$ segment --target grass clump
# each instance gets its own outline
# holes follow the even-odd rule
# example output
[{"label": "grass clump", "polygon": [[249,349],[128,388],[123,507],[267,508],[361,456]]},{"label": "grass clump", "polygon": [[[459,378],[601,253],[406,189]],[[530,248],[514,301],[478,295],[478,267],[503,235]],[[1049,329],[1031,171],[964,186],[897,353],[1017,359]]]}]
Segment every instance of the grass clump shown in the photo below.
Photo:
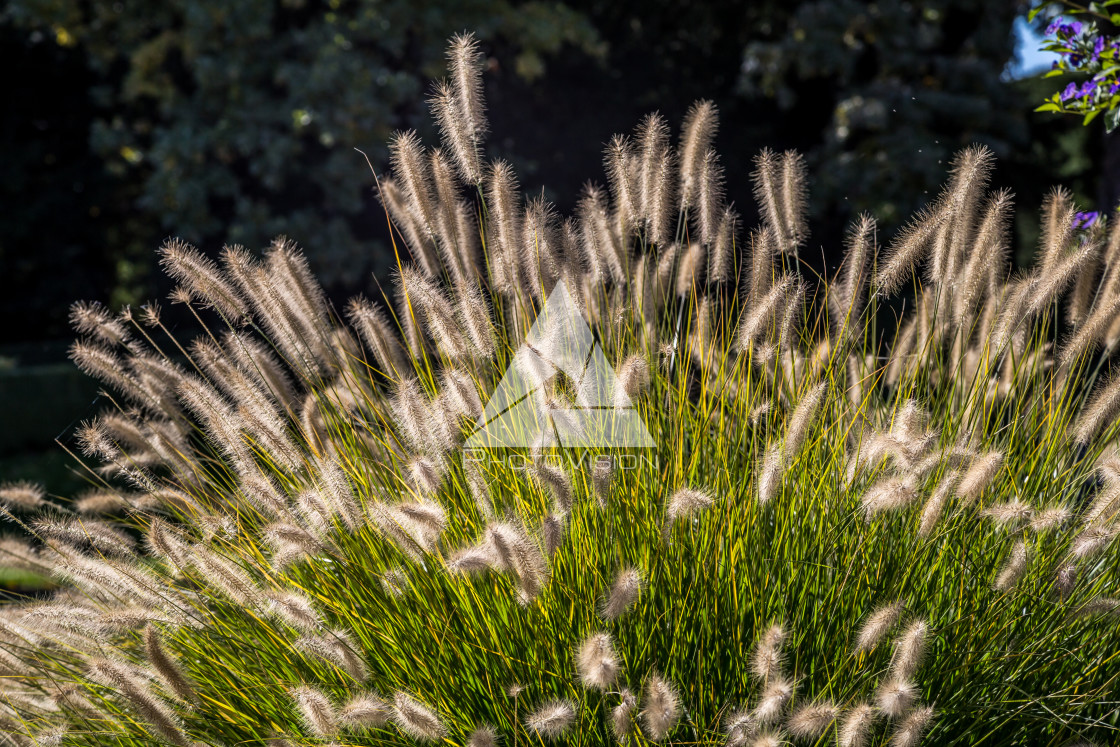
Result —
[{"label": "grass clump", "polygon": [[[606,147],[607,188],[589,185],[570,220],[539,199],[523,200],[512,168],[482,157],[485,128],[477,45],[464,36],[451,45],[451,78],[435,95],[446,148],[429,149],[411,132],[393,139],[394,176],[378,184],[402,260],[395,290],[384,302],[355,299],[341,316],[330,306],[295,245],[280,238],[260,256],[228,246],[217,263],[177,240],[160,250],[175,293],[206,331],[192,343],[171,336],[156,305],[116,315],[93,303],[75,306],[75,362],[105,384],[112,407],[78,432],[96,490],[65,505],[22,483],[0,490],[5,512],[30,536],[2,540],[3,563],[59,580],[53,597],[0,609],[0,706],[7,743],[88,745],[667,744],[1053,744],[1115,737],[1120,615],[1117,558],[1120,458],[1115,450],[1120,383],[1105,373],[1120,334],[1120,229],[1072,230],[1073,206],[1061,191],[1046,203],[1040,266],[1012,276],[1006,258],[1010,194],[985,190],[993,158],[981,147],[960,153],[943,194],[881,252],[873,218],[862,215],[845,238],[846,258],[837,278],[806,277],[800,270],[807,174],[797,154],[762,153],[753,175],[764,224],[742,236],[734,210],[723,202],[714,106],[696,105],[676,146],[656,113]],[[519,393],[533,424],[519,449],[463,449],[508,370],[534,385]],[[636,412],[653,446],[615,449],[587,442],[587,387],[602,385],[608,414]],[[558,287],[594,333],[574,356],[579,324],[544,313]],[[896,327],[881,329],[883,300],[911,286],[915,295]],[[591,381],[587,361],[599,353],[619,380]]]}]

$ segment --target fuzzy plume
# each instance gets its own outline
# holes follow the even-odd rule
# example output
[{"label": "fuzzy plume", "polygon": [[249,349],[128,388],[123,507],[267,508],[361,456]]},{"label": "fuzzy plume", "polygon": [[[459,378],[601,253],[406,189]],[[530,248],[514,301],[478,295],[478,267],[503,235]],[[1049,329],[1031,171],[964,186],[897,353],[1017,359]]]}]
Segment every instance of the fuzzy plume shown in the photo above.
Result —
[{"label": "fuzzy plume", "polygon": [[179,664],[165,649],[154,626],[148,625],[144,631],[145,650],[148,661],[172,693],[182,700],[190,702],[195,700],[194,688]]},{"label": "fuzzy plume", "polygon": [[637,709],[637,699],[626,687],[619,692],[620,703],[611,710],[610,719],[611,731],[620,744],[626,744],[634,727]]},{"label": "fuzzy plume", "polygon": [[490,243],[489,260],[489,270],[492,283],[501,292],[511,294],[515,289],[524,292],[519,267],[521,232],[521,214],[518,182],[512,167],[506,161],[497,161],[490,168],[486,194],[490,217],[490,224],[487,231]]},{"label": "fuzzy plume", "polygon": [[1120,411],[1120,376],[1113,376],[1108,382],[1099,387],[1086,404],[1079,419],[1075,423],[1073,429],[1073,440],[1080,445],[1088,444],[1096,434],[1112,425]]},{"label": "fuzzy plume", "polygon": [[806,237],[806,220],[805,209],[806,177],[804,160],[792,150],[780,156],[769,149],[765,149],[754,159],[755,169],[752,173],[755,196],[768,225],[774,230],[778,251],[793,253]]},{"label": "fuzzy plume", "polygon": [[348,701],[338,712],[337,720],[340,726],[351,729],[369,729],[381,727],[388,723],[393,716],[393,710],[392,706],[374,694],[360,694]]},{"label": "fuzzy plume", "polygon": [[1001,452],[992,451],[976,458],[968,469],[963,475],[956,489],[956,494],[966,503],[971,503],[977,499],[996,477],[1003,465],[1004,459]]},{"label": "fuzzy plume", "polygon": [[526,717],[525,723],[528,729],[543,739],[554,741],[559,738],[572,727],[576,719],[576,707],[570,700],[558,699],[547,702]]},{"label": "fuzzy plume", "polygon": [[116,691],[120,696],[137,715],[146,722],[155,734],[173,744],[185,747],[188,741],[172,711],[151,693],[143,678],[124,665],[104,659],[95,659],[89,663],[89,674],[92,679]]},{"label": "fuzzy plume", "polygon": [[745,315],[740,323],[737,344],[740,350],[747,351],[751,349],[753,344],[763,339],[768,327],[779,314],[795,285],[793,278],[787,275],[776,282],[769,289],[764,296],[756,301],[752,298],[752,303],[750,309]]},{"label": "fuzzy plume", "polygon": [[830,727],[840,714],[840,710],[833,702],[823,701],[806,705],[799,708],[791,714],[787,726],[790,734],[796,738],[808,740],[816,740]]},{"label": "fuzzy plume", "polygon": [[112,346],[122,345],[131,341],[131,334],[123,322],[113,315],[100,303],[94,302],[79,301],[72,304],[70,308],[69,320],[71,327],[81,334],[90,336],[105,344]]},{"label": "fuzzy plume", "polygon": [[776,624],[770,626],[763,634],[755,648],[751,661],[751,670],[754,675],[765,682],[781,677],[782,671],[782,647],[787,635],[782,626]]},{"label": "fuzzy plume", "polygon": [[690,488],[681,488],[674,492],[669,498],[666,504],[665,517],[665,531],[667,536],[674,524],[680,519],[693,517],[712,505],[715,499],[708,492]]},{"label": "fuzzy plume", "polygon": [[249,316],[249,310],[239,290],[225,278],[216,264],[190,245],[177,239],[171,239],[164,243],[159,252],[161,265],[167,274],[215,309],[232,323],[237,323]]},{"label": "fuzzy plume", "polygon": [[446,729],[435,712],[427,706],[405,692],[401,691],[395,694],[392,707],[392,719],[403,732],[417,741],[424,743],[439,742],[446,734]]},{"label": "fuzzy plume", "polygon": [[643,706],[640,716],[645,734],[651,740],[657,742],[665,739],[679,720],[682,710],[680,699],[675,687],[657,673],[651,675],[646,684]]},{"label": "fuzzy plume", "polygon": [[856,653],[869,651],[875,648],[896,624],[904,608],[903,600],[898,600],[875,609],[865,622],[857,636],[855,647]]},{"label": "fuzzy plume", "polygon": [[709,283],[723,282],[730,279],[734,270],[736,257],[736,240],[739,218],[737,213],[730,207],[726,207],[720,216],[716,232],[712,240],[708,261],[708,268],[707,279]]},{"label": "fuzzy plume", "polygon": [[1070,246],[1074,237],[1073,220],[1076,212],[1071,193],[1063,187],[1058,186],[1052,189],[1042,202],[1042,222],[1040,236],[1039,252],[1042,258],[1042,269],[1045,271],[1053,268]]},{"label": "fuzzy plume", "polygon": [[777,676],[770,680],[762,690],[758,703],[753,712],[753,716],[760,725],[770,725],[779,721],[794,693],[794,683],[782,676]]},{"label": "fuzzy plume", "polygon": [[864,747],[868,742],[875,717],[875,708],[868,703],[860,703],[849,709],[842,719],[839,729],[839,747]]},{"label": "fuzzy plume", "polygon": [[922,736],[928,728],[935,715],[934,709],[929,706],[922,706],[911,711],[895,730],[891,736],[891,747],[916,747],[920,744]]},{"label": "fuzzy plume", "polygon": [[819,413],[824,399],[827,385],[824,381],[813,387],[803,394],[789,420],[783,445],[783,457],[787,466],[805,443],[811,428]]},{"label": "fuzzy plume", "polygon": [[929,631],[928,623],[920,619],[914,621],[907,626],[899,636],[896,642],[891,664],[891,673],[901,679],[911,679],[919,669],[924,659],[927,647],[927,639]]},{"label": "fuzzy plume", "polygon": [[488,543],[492,547],[500,569],[513,574],[518,582],[520,589],[519,599],[524,603],[529,602],[541,592],[547,576],[547,566],[539,547],[527,536],[522,528],[508,522],[497,522],[488,526],[486,534]]},{"label": "fuzzy plume", "polygon": [[335,735],[338,730],[336,709],[329,697],[318,689],[306,685],[292,689],[290,693],[302,716],[305,726],[315,735],[324,738],[329,738]]},{"label": "fuzzy plume", "polygon": [[917,498],[917,493],[911,481],[904,478],[889,477],[880,480],[869,487],[861,500],[864,513],[869,521],[878,514],[901,510],[912,505]]},{"label": "fuzzy plume", "polygon": [[846,239],[846,249],[842,279],[833,289],[829,299],[834,325],[838,328],[849,326],[861,319],[870,275],[870,268],[877,252],[876,238],[877,226],[873,217],[864,213],[850,226]]},{"label": "fuzzy plume", "polygon": [[356,327],[364,342],[385,375],[394,378],[409,370],[400,342],[382,311],[367,300],[359,296],[351,299],[347,307],[347,314],[352,324]]},{"label": "fuzzy plume", "polygon": [[400,285],[409,302],[419,313],[425,324],[427,331],[443,354],[452,360],[460,360],[468,356],[468,343],[461,328],[453,306],[442,290],[432,281],[409,268],[403,268],[400,273]]},{"label": "fuzzy plume", "polygon": [[1004,567],[1000,568],[999,573],[993,586],[1000,591],[1010,591],[1023,576],[1027,569],[1027,548],[1025,543],[1020,540],[1013,545],[1007,559],[1004,563]]},{"label": "fuzzy plume", "polygon": [[472,731],[468,740],[467,747],[497,747],[498,743],[498,735],[496,729],[491,726],[481,726]]},{"label": "fuzzy plume", "polygon": [[909,680],[897,678],[891,678],[877,689],[875,696],[875,702],[880,712],[890,719],[896,719],[901,717],[909,711],[920,695],[917,686]]},{"label": "fuzzy plume", "polygon": [[666,247],[670,240],[668,223],[670,209],[677,207],[669,203],[665,194],[671,180],[672,167],[668,125],[663,116],[655,112],[644,117],[636,129],[639,201],[641,215],[651,242]]},{"label": "fuzzy plume", "polygon": [[459,285],[456,292],[456,308],[462,329],[466,334],[469,345],[476,358],[487,359],[493,356],[495,351],[494,330],[489,306],[478,286],[473,281]]},{"label": "fuzzy plume", "polygon": [[44,505],[45,490],[41,486],[24,481],[0,484],[0,505],[11,511],[31,511],[39,508]]},{"label": "fuzzy plume", "polygon": [[638,568],[624,568],[616,577],[604,601],[602,611],[603,617],[609,620],[616,620],[636,602],[640,594],[642,583],[642,578]]},{"label": "fuzzy plume", "polygon": [[723,730],[726,736],[726,744],[730,747],[746,747],[751,737],[757,735],[758,726],[749,710],[740,709],[730,713],[723,721]]},{"label": "fuzzy plume", "polygon": [[702,201],[702,196],[705,164],[718,128],[718,111],[714,103],[708,100],[694,102],[687,112],[682,124],[680,150],[680,196],[682,209],[687,209]]},{"label": "fuzzy plume", "polygon": [[627,235],[639,225],[641,212],[641,187],[634,167],[636,159],[631,142],[626,136],[614,135],[605,149],[604,161],[613,198],[620,212],[620,216],[627,225]]},{"label": "fuzzy plume", "polygon": [[296,592],[270,593],[268,608],[270,612],[290,625],[305,633],[313,633],[321,629],[322,621],[315,609],[307,598]]},{"label": "fuzzy plume", "polygon": [[580,678],[585,687],[607,691],[618,677],[620,664],[609,634],[600,632],[587,637],[579,646],[576,655],[576,663]]}]

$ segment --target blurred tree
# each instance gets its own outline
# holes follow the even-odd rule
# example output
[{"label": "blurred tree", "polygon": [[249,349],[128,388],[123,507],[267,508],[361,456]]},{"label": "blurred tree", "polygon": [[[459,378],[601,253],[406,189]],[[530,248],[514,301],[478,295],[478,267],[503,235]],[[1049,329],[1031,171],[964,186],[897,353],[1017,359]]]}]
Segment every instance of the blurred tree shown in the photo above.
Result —
[{"label": "blurred tree", "polygon": [[[676,127],[693,99],[712,98],[723,113],[718,145],[727,160],[729,194],[751,224],[750,159],[762,146],[802,149],[812,161],[814,242],[806,257],[833,256],[844,224],[864,208],[876,212],[887,235],[940,184],[952,152],[974,141],[989,144],[1000,158],[997,183],[1015,188],[1027,214],[1049,186],[1060,179],[1084,194],[1099,145],[1030,111],[1039,91],[1000,79],[1012,54],[1015,3],[976,3],[969,0],[760,0],[715,0],[683,8],[675,0],[449,1],[357,0],[174,0],[160,4],[94,0],[9,0],[0,25],[24,57],[14,61],[30,74],[2,85],[21,89],[26,108],[49,107],[49,137],[20,125],[0,145],[9,168],[6,197],[40,216],[34,228],[15,211],[0,220],[0,312],[23,311],[33,324],[5,327],[4,336],[64,334],[61,312],[74,296],[108,297],[89,285],[113,284],[115,302],[135,301],[155,278],[146,274],[155,244],[171,232],[214,252],[226,241],[256,248],[285,232],[308,249],[314,269],[341,295],[367,286],[371,269],[384,278],[390,266],[383,215],[369,191],[373,180],[355,147],[365,150],[378,170],[385,164],[384,141],[396,128],[428,128],[425,79],[443,74],[443,42],[455,31],[476,30],[489,54],[487,93],[492,121],[491,153],[514,159],[528,194],[543,191],[567,210],[587,178],[602,180],[602,147],[613,132],[628,131],[645,112],[659,108]],[[86,191],[76,196],[70,177],[42,163],[44,140],[70,144],[65,168],[87,177]],[[1030,252],[1032,225],[1021,225],[1020,253]],[[11,276],[6,267],[18,261],[25,270]]]},{"label": "blurred tree", "polygon": [[[854,211],[869,210],[886,225],[896,225],[929,197],[943,178],[953,152],[972,143],[988,144],[999,158],[996,182],[1014,188],[1023,207],[1019,214],[1029,214],[1053,181],[1084,175],[1096,150],[1083,136],[1061,144],[1053,121],[1031,113],[1031,82],[1008,82],[1005,68],[1014,53],[1013,22],[1028,2],[977,3],[970,0],[923,0],[919,2],[865,2],[861,0],[816,0],[797,4],[785,20],[745,47],[740,85],[743,96],[773,99],[786,126],[778,132],[794,131],[796,120],[828,112],[817,142],[808,150],[815,179],[813,197],[819,216],[849,217]],[[1021,245],[1034,234],[1028,229],[1019,236]],[[1077,190],[1092,193],[1078,179]]]},{"label": "blurred tree", "polygon": [[953,152],[973,143],[987,143],[999,156],[995,184],[1013,188],[1020,204],[1015,251],[1025,261],[1033,251],[1037,229],[1032,216],[1049,187],[1061,181],[1088,203],[1100,151],[1099,143],[1049,117],[1032,113],[1041,83],[1036,79],[1010,80],[1005,69],[1014,52],[1013,21],[1027,3],[977,3],[970,0],[791,0],[786,2],[721,0],[690,5],[686,13],[672,0],[568,0],[573,9],[587,16],[608,47],[603,62],[570,56],[554,61],[538,85],[515,83],[498,87],[508,96],[517,87],[516,105],[493,105],[495,129],[521,141],[514,151],[534,156],[526,173],[527,192],[547,185],[560,203],[574,199],[580,181],[600,172],[601,147],[612,133],[631,129],[642,114],[659,108],[676,127],[694,99],[711,98],[722,112],[717,147],[726,160],[728,191],[750,226],[755,216],[749,176],[753,156],[763,147],[800,149],[810,160],[813,236],[805,259],[835,258],[845,224],[865,209],[877,215],[882,242],[940,187]]},{"label": "blurred tree", "polygon": [[[426,81],[442,74],[445,43],[449,35],[469,28],[488,40],[510,39],[515,73],[528,80],[543,73],[546,59],[570,44],[587,56],[600,52],[598,38],[588,22],[560,3],[440,2],[325,0],[176,0],[164,3],[69,0],[12,0],[5,13],[5,34],[23,33],[28,56],[85,57],[88,70],[79,69],[92,99],[90,122],[89,133],[69,132],[72,147],[84,152],[87,141],[106,166],[72,159],[70,166],[104,180],[106,171],[128,195],[131,189],[144,225],[131,225],[133,238],[84,236],[99,257],[112,256],[109,244],[145,244],[145,259],[162,236],[173,233],[213,253],[223,242],[261,248],[275,235],[285,234],[311,249],[313,268],[329,286],[365,286],[371,270],[386,270],[391,259],[384,247],[384,218],[370,191],[373,179],[357,147],[367,151],[377,167],[385,162],[385,143],[394,129],[428,126]],[[7,233],[2,240],[30,264],[40,260],[34,236]],[[117,285],[127,285],[144,267],[118,263],[112,268]],[[66,194],[60,185],[35,184],[38,199]],[[31,175],[40,167],[35,154],[28,155],[34,162],[18,172]],[[40,267],[41,277],[56,277],[61,267]],[[50,300],[65,308],[74,292]],[[138,300],[127,292],[117,294],[117,302]],[[12,140],[36,141],[31,133]],[[41,87],[46,76],[32,78]]]}]

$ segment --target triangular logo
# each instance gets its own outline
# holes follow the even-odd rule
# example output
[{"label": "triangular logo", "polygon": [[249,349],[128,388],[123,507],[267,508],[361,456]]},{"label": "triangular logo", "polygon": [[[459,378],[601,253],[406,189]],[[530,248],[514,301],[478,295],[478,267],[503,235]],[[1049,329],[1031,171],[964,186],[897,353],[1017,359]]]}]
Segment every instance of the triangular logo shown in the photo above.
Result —
[{"label": "triangular logo", "polygon": [[[537,447],[556,445],[567,447],[653,447],[654,443],[617,375],[607,360],[563,283],[558,282],[485,407],[472,434],[464,444],[466,448]],[[559,376],[568,385],[569,395],[557,397],[548,391]]]}]

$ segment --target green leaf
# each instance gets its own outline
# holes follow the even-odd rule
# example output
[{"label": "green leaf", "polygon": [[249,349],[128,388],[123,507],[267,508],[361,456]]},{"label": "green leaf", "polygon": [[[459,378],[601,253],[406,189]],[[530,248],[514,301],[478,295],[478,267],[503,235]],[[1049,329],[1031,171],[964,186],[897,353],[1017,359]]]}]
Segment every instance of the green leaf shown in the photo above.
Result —
[{"label": "green leaf", "polygon": [[1105,120],[1106,132],[1110,133],[1120,125],[1120,107],[1111,108],[1106,115]]},{"label": "green leaf", "polygon": [[1083,122],[1083,126],[1086,126],[1101,113],[1101,109],[1095,109],[1084,116]]},{"label": "green leaf", "polygon": [[1047,102],[1037,107],[1034,111],[1037,112],[1048,112],[1046,111],[1056,112],[1060,111],[1060,107],[1056,104],[1052,102]]}]

